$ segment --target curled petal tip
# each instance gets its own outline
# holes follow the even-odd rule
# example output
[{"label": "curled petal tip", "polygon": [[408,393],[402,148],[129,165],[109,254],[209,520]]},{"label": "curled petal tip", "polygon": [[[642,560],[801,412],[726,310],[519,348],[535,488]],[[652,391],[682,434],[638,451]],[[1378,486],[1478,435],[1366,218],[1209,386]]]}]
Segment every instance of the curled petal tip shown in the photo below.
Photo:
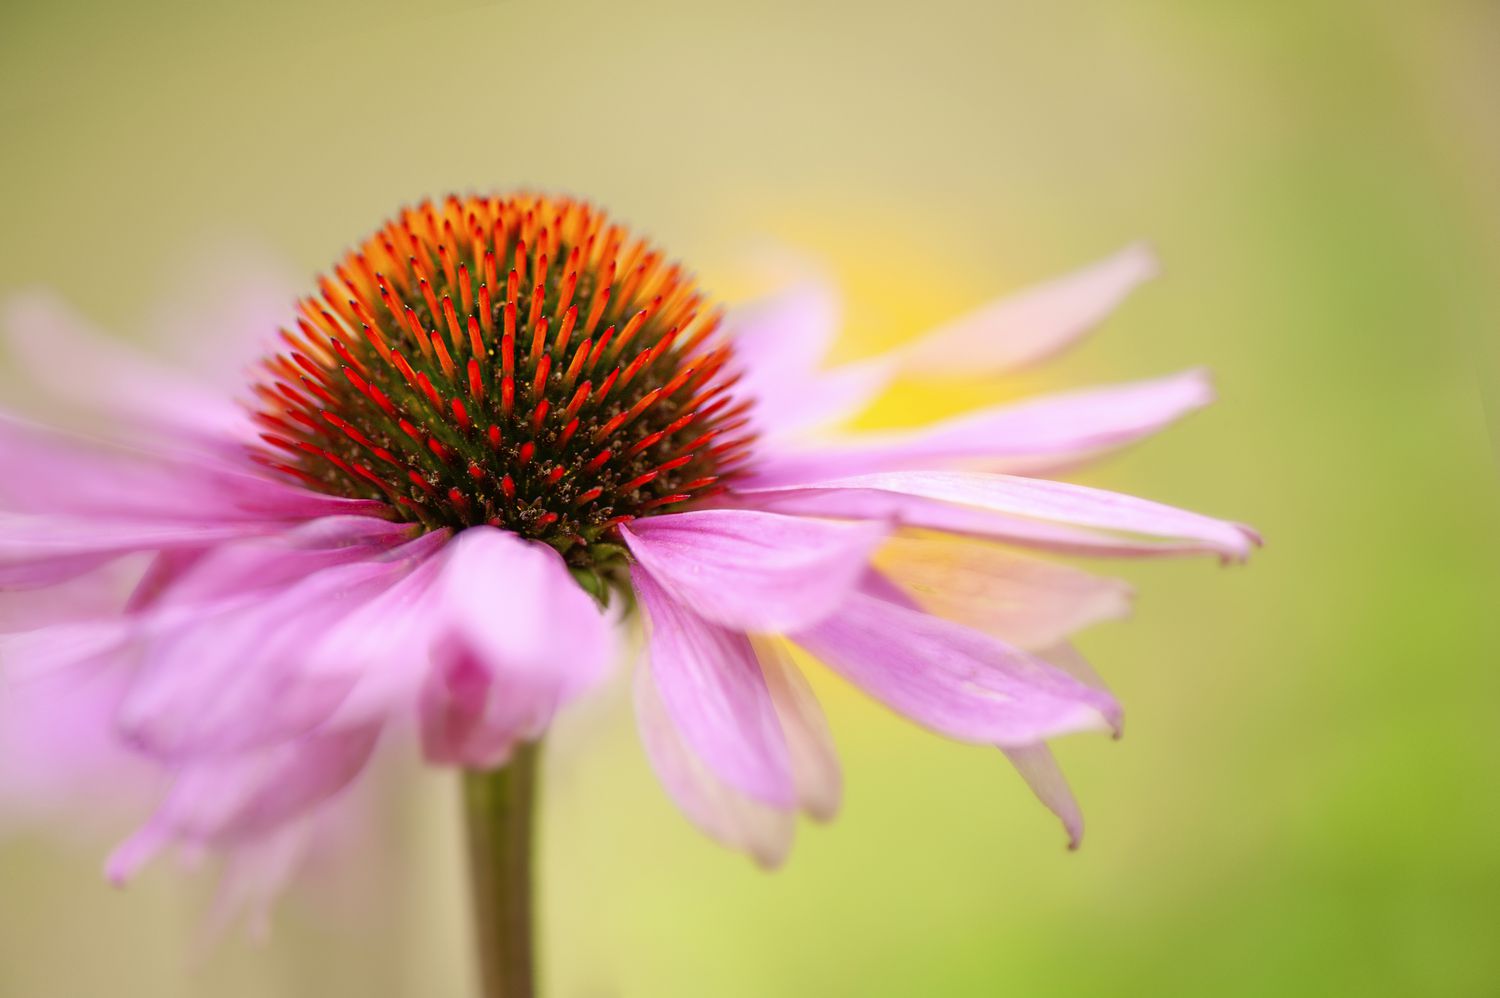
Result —
[{"label": "curled petal tip", "polygon": [[[1103,725],[1110,732],[1111,738],[1117,740],[1123,736],[1123,708],[1119,701],[1106,689],[1099,688],[1091,690],[1096,697],[1092,705]],[[1094,725],[1096,731],[1099,725]]]},{"label": "curled petal tip", "polygon": [[1100,715],[1111,736],[1112,740],[1120,740],[1123,736],[1123,710],[1119,704],[1111,699],[1108,706],[1100,710]]},{"label": "curled petal tip", "polygon": [[752,855],[752,860],[759,869],[768,873],[775,873],[784,867],[787,857],[787,852],[767,853],[758,852]]},{"label": "curled petal tip", "polygon": [[1264,546],[1265,542],[1260,533],[1247,525],[1238,523],[1228,524],[1238,533],[1242,543],[1236,546],[1234,550],[1221,552],[1219,561],[1222,566],[1246,564],[1254,551]]},{"label": "curled petal tip", "polygon": [[145,858],[139,855],[140,851],[133,839],[123,844],[110,854],[105,863],[103,872],[107,883],[116,888],[124,888],[143,863]]},{"label": "curled petal tip", "polygon": [[1067,850],[1076,851],[1081,843],[1084,829],[1083,816],[1055,760],[1044,743],[1039,743],[1002,749],[1036,796],[1060,821],[1068,837]]},{"label": "curled petal tip", "polygon": [[819,800],[809,803],[803,803],[802,812],[812,822],[822,825],[831,823],[837,818],[841,808],[841,799],[836,795],[832,800]]},{"label": "curled petal tip", "polygon": [[169,834],[162,825],[153,820],[119,845],[106,860],[104,874],[107,881],[116,887],[122,887],[147,863],[167,846],[169,839]]},{"label": "curled petal tip", "polygon": [[1059,815],[1063,822],[1064,828],[1068,838],[1066,848],[1069,853],[1076,853],[1081,847],[1084,834],[1084,823],[1081,813],[1076,813]]}]

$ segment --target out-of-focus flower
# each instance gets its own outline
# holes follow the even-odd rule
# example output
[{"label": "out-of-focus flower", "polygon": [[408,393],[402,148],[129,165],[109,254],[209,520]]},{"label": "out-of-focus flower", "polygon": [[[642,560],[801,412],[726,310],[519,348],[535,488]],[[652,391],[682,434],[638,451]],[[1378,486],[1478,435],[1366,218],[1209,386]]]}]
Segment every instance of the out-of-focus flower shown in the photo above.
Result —
[{"label": "out-of-focus flower", "polygon": [[[675,802],[709,834],[772,865],[785,856],[797,810],[828,819],[839,807],[839,769],[820,709],[783,643],[790,639],[889,707],[947,736],[1001,747],[1077,841],[1082,824],[1045,741],[1080,728],[1119,728],[1120,707],[1066,643],[1073,631],[1126,610],[1127,589],[1038,555],[1148,556],[1205,552],[1242,559],[1255,539],[1246,528],[1142,500],[1035,477],[1145,436],[1210,399],[1201,373],[1005,405],[905,435],[815,435],[859,410],[898,372],[971,377],[1017,368],[1061,349],[1100,320],[1154,265],[1139,248],[960,320],[895,355],[825,372],[818,365],[836,329],[833,297],[816,282],[726,317],[709,309],[685,272],[581,201],[525,196],[457,199],[407,210],[347,258],[298,309],[240,403],[34,312],[10,318],[57,389],[109,417],[103,434],[89,437],[0,416],[0,586],[30,601],[5,633],[0,773],[44,789],[121,765],[164,784],[153,817],[109,859],[110,876],[123,880],[167,846],[228,852],[249,894],[291,871],[301,831],[343,796],[382,740],[411,725],[429,762],[471,768],[497,767],[607,672],[621,603],[643,607],[650,655],[634,676],[640,729],[652,763]],[[110,599],[105,576],[131,557],[145,561],[127,595]],[[35,610],[38,588],[56,593],[62,609]]]}]

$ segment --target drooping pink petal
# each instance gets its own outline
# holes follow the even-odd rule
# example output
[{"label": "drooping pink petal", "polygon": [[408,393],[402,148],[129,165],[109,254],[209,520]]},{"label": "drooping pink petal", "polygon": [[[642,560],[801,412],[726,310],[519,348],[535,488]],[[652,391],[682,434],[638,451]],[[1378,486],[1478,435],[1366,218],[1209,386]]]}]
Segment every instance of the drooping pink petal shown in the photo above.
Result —
[{"label": "drooping pink petal", "polygon": [[479,527],[460,532],[445,551],[440,608],[444,621],[434,649],[434,665],[423,689],[421,706],[423,750],[430,761],[486,768],[503,762],[517,742],[539,738],[559,708],[599,681],[613,653],[609,627],[599,608],[570,575],[560,555],[552,548],[495,528]]},{"label": "drooping pink petal", "polygon": [[1083,818],[1082,813],[1050,749],[1043,743],[1033,745],[1002,748],[1003,752],[1041,802],[1060,819],[1069,837],[1068,848],[1075,851],[1081,843],[1083,831]]},{"label": "drooping pink petal", "polygon": [[255,752],[199,757],[181,767],[167,795],[149,823],[117,849],[107,864],[108,877],[122,883],[165,847],[172,844],[218,846],[247,841],[266,834],[332,800],[364,768],[379,738],[379,726],[314,733]]},{"label": "drooping pink petal", "polygon": [[365,516],[328,516],[309,520],[271,536],[249,538],[235,544],[218,546],[182,570],[157,594],[167,605],[186,605],[241,596],[257,590],[269,590],[298,581],[324,568],[369,559],[424,557],[445,542],[446,530],[415,537],[413,525]]},{"label": "drooping pink petal", "polygon": [[[137,747],[166,760],[183,760],[209,753],[241,752],[297,736],[326,721],[346,698],[359,676],[313,671],[305,666],[327,630],[367,601],[377,598],[409,572],[433,545],[417,540],[415,557],[376,558],[372,552],[310,571],[305,577],[217,598],[178,600],[168,591],[153,610],[142,615],[136,631],[142,661],[119,713],[120,727]],[[196,576],[213,573],[215,557],[190,572],[185,582],[202,586]]]},{"label": "drooping pink petal", "polygon": [[129,669],[102,662],[76,645],[55,650],[50,656],[34,645],[45,633],[26,636],[31,649],[17,649],[15,634],[0,642],[0,827],[10,819],[50,818],[71,813],[76,816],[78,802],[85,801],[98,817],[125,812],[148,802],[159,789],[160,780],[155,768],[130,750],[116,735],[114,717],[129,680]]},{"label": "drooping pink petal", "polygon": [[990,544],[927,534],[892,538],[879,552],[875,563],[893,581],[904,587],[925,610],[1030,650],[1051,648],[1078,630],[1101,621],[1125,616],[1130,610],[1131,588],[1118,580],[1104,578],[1061,564],[1024,555]]},{"label": "drooping pink petal", "polygon": [[118,620],[137,659],[130,690],[120,706],[118,723],[138,747],[167,760],[205,752],[237,751],[298,735],[327,719],[365,674],[320,672],[310,667],[315,650],[328,631],[425,562],[445,539],[441,532],[398,544],[410,531],[360,516],[313,521],[284,535],[220,546],[175,570],[143,600],[139,589],[127,614]]},{"label": "drooping pink petal", "polygon": [[827,278],[819,274],[805,273],[798,281],[770,296],[736,307],[727,314],[724,323],[725,332],[734,342],[736,356],[744,368],[748,386],[758,396],[777,391],[786,378],[802,376],[818,368],[833,345],[842,318],[838,292]]},{"label": "drooping pink petal", "polygon": [[734,630],[776,632],[807,625],[828,613],[861,578],[869,556],[885,532],[879,523],[842,523],[747,510],[700,510],[636,520],[620,530],[631,551],[673,598],[708,620]]},{"label": "drooping pink petal", "polygon": [[75,576],[68,581],[42,589],[12,585],[0,588],[0,635],[115,614],[127,602],[133,591],[140,588],[145,567],[141,561],[128,559],[117,562],[104,570]]},{"label": "drooping pink petal", "polygon": [[826,443],[798,447],[785,445],[763,456],[742,480],[749,487],[800,484],[875,472],[965,467],[1012,473],[1036,474],[1076,465],[1079,461],[1148,436],[1213,399],[1206,373],[1196,370],[1149,381],[1066,393],[1002,405],[910,432],[852,435]]},{"label": "drooping pink petal", "polygon": [[206,456],[143,450],[110,444],[44,428],[0,413],[0,465],[26,470],[0,479],[0,586],[50,585],[135,551],[200,549],[232,539],[275,532],[302,521],[325,516],[377,516],[385,510],[381,503],[320,495]]},{"label": "drooping pink petal", "polygon": [[295,521],[331,515],[380,515],[385,505],[377,501],[346,499],[301,488],[258,472],[251,464],[163,447],[126,446],[46,427],[0,411],[0,466],[26,469],[25,475],[8,475],[0,479],[0,510],[19,513],[98,517],[113,521],[181,523],[249,522],[266,520]]},{"label": "drooping pink petal", "polygon": [[429,557],[414,566],[410,572],[385,590],[326,627],[322,637],[309,652],[300,669],[312,683],[342,684],[348,691],[323,724],[331,729],[395,719],[415,720],[424,685],[432,671],[432,655],[448,625],[443,612],[443,557]]},{"label": "drooping pink petal", "polygon": [[806,516],[883,521],[894,526],[931,530],[959,536],[987,539],[1057,554],[1125,558],[1169,557],[1212,553],[1212,549],[1200,542],[1129,538],[1107,532],[1040,521],[898,493],[857,489],[824,489],[815,487],[727,494],[716,500],[727,506],[753,508]]},{"label": "drooping pink petal", "polygon": [[868,408],[891,383],[897,371],[897,362],[891,357],[873,357],[811,372],[795,383],[790,382],[772,399],[757,398],[752,416],[764,440],[777,442],[796,437],[818,437]]},{"label": "drooping pink petal", "polygon": [[[1011,406],[1005,416],[989,424],[984,413],[957,422],[951,427],[953,447],[967,446],[975,464],[988,470],[1031,475],[1060,471],[1156,433],[1214,401],[1212,381],[1205,369],[1193,369],[1150,380],[1073,391],[1022,401]],[[991,455],[983,452],[975,441],[987,432],[1008,437],[1014,445]]]},{"label": "drooping pink petal", "polygon": [[[806,493],[853,490],[912,497],[1016,517],[1030,518],[1075,526],[1186,542],[1232,559],[1246,558],[1259,537],[1247,527],[1130,496],[1063,482],[977,472],[927,471],[878,473],[822,481],[806,486],[742,491],[741,499],[765,508],[764,497],[800,492]],[[911,519],[901,521],[914,526],[926,525]],[[838,507],[838,499],[824,506]],[[1003,537],[997,529],[992,536]]]},{"label": "drooping pink petal", "polygon": [[[160,518],[191,511],[202,496],[198,474],[180,475],[182,459],[165,459],[150,453],[44,427],[0,411],[0,459],[6,467],[27,469],[25,475],[7,475],[0,483],[0,507],[11,512],[84,515],[108,515],[117,518],[153,517]],[[173,479],[179,479],[177,492],[172,491]]]},{"label": "drooping pink petal", "polygon": [[1120,707],[1108,693],[1090,688],[1043,661],[984,634],[881,596],[882,588],[873,586],[869,592],[852,596],[837,613],[817,625],[791,635],[793,640],[866,692],[902,714],[938,732],[958,739],[1009,747],[1029,745],[1054,735],[1119,723]]},{"label": "drooping pink petal", "polygon": [[838,330],[840,307],[837,290],[822,275],[808,274],[780,293],[731,311],[724,324],[735,345],[736,357],[742,376],[739,391],[742,397],[753,401],[752,418],[760,435],[767,438],[781,438],[845,420],[867,406],[888,385],[897,367],[894,358],[873,358],[825,370],[822,366]]},{"label": "drooping pink petal", "polygon": [[214,941],[225,933],[234,919],[242,915],[246,918],[252,938],[263,942],[270,933],[270,910],[273,902],[288,886],[299,868],[305,864],[319,829],[321,814],[314,813],[291,821],[262,836],[231,846],[225,850],[223,866],[204,936]]},{"label": "drooping pink petal", "polygon": [[827,721],[808,682],[779,642],[767,639],[758,639],[754,643],[770,695],[786,739],[799,806],[817,821],[829,821],[837,814],[842,800],[842,779],[841,770]]},{"label": "drooping pink petal", "polygon": [[[46,592],[56,604],[8,621],[0,638],[0,828],[13,821],[61,818],[74,822],[138,813],[161,791],[160,769],[132,749],[119,737],[115,721],[133,674],[134,658],[129,654],[132,627],[116,613],[128,588],[128,572],[110,580],[98,573]],[[0,592],[0,603],[29,602],[34,593]]]},{"label": "drooping pink petal", "polygon": [[546,544],[527,541],[508,531],[478,526],[461,532],[445,549],[443,602],[454,634],[485,657],[517,675],[539,675],[555,683],[560,692],[571,695],[595,685],[610,663],[612,646],[605,618],[596,604],[572,578],[561,556]]},{"label": "drooping pink petal", "polygon": [[986,305],[929,333],[904,353],[904,368],[914,374],[967,377],[1011,371],[1048,358],[1081,337],[1113,311],[1134,288],[1157,273],[1157,263],[1149,249],[1137,243],[1083,269]]},{"label": "drooping pink petal", "polygon": [[[45,390],[49,395],[88,412],[141,429],[191,437],[216,436],[224,440],[242,434],[247,423],[244,411],[230,395],[205,389],[202,380],[149,358],[146,354],[97,329],[63,301],[48,293],[33,293],[8,299],[0,309],[0,322],[10,354],[32,384]],[[201,335],[200,339],[216,341],[218,337]]]},{"label": "drooping pink petal", "polygon": [[780,808],[793,808],[797,800],[788,749],[767,684],[748,637],[704,619],[673,598],[647,570],[633,565],[630,577],[645,614],[648,631],[649,668],[668,715],[690,751],[721,781],[755,800]]},{"label": "drooping pink petal", "polygon": [[648,666],[643,662],[634,675],[635,709],[640,736],[655,773],[677,806],[706,834],[722,844],[750,855],[763,867],[774,868],[782,864],[790,849],[794,833],[794,815],[789,809],[773,807],[742,794],[721,781],[689,749],[668,714]]},{"label": "drooping pink petal", "polygon": [[0,665],[12,676],[40,676],[77,668],[109,667],[128,647],[136,629],[133,621],[117,616],[96,616],[53,623],[33,629],[0,635]]},{"label": "drooping pink petal", "polygon": [[151,309],[146,324],[152,349],[177,360],[220,399],[237,398],[245,385],[246,372],[266,355],[267,349],[284,346],[275,332],[287,323],[289,307],[304,293],[303,278],[274,253],[261,246],[243,243],[225,243],[203,246],[186,266],[173,274],[172,294]]},{"label": "drooping pink petal", "polygon": [[253,531],[242,523],[161,523],[123,522],[84,517],[13,514],[0,513],[0,587],[23,588],[54,585],[90,571],[117,558],[134,552],[176,549],[199,549],[246,536]]}]

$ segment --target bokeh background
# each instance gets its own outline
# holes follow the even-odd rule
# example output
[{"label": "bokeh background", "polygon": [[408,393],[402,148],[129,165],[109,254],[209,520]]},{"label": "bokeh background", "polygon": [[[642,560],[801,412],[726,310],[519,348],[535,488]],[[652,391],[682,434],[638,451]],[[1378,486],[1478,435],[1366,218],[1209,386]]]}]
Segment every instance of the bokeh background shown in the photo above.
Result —
[{"label": "bokeh background", "polygon": [[[846,356],[871,354],[996,294],[1150,237],[1167,268],[1088,344],[1001,393],[1144,376],[1206,363],[1217,372],[1221,404],[1087,474],[1085,480],[1256,523],[1270,544],[1247,569],[1196,562],[1116,566],[1141,590],[1136,619],[1099,628],[1081,641],[1128,706],[1126,739],[1075,737],[1059,747],[1091,826],[1077,855],[996,753],[944,743],[819,676],[847,771],[847,809],[834,827],[804,827],[788,868],[769,876],[696,836],[651,779],[619,688],[577,712],[554,739],[543,820],[543,965],[551,996],[1500,994],[1499,501],[1494,445],[1500,318],[1500,9],[1490,2],[1151,2],[701,3],[17,4],[0,11],[0,290],[48,285],[124,337],[147,337],[169,303],[205,293],[196,275],[228,258],[304,281],[401,202],[447,191],[528,184],[585,193],[652,234],[728,295],[741,292],[744,249],[770,239],[819,254],[848,289]],[[270,941],[200,941],[207,883],[160,864],[122,893],[98,877],[106,840],[83,828],[8,831],[0,844],[0,995],[465,995],[473,987],[454,781],[392,761],[378,840],[333,887],[296,892],[280,906]],[[998,390],[902,385],[866,421],[891,426],[941,415]]]}]

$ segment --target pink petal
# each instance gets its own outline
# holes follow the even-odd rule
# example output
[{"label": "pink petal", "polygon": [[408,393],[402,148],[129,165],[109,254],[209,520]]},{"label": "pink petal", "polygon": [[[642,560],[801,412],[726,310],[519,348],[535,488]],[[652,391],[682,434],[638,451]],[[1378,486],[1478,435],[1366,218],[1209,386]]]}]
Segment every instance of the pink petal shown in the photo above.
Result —
[{"label": "pink petal", "polygon": [[725,321],[726,335],[733,340],[741,377],[740,396],[754,402],[752,417],[762,437],[782,437],[844,420],[867,406],[889,383],[897,366],[891,358],[876,358],[826,370],[821,366],[837,335],[841,310],[836,289],[821,275],[809,274],[787,289],[771,297],[731,311]]},{"label": "pink petal", "polygon": [[385,504],[368,500],[352,500],[316,493],[262,473],[247,461],[237,463],[163,445],[152,448],[121,445],[49,428],[0,412],[0,461],[5,467],[25,469],[25,475],[9,475],[0,481],[0,509],[18,513],[104,517],[111,520],[168,523],[209,523],[298,520],[341,514],[382,514]]},{"label": "pink petal", "polygon": [[[8,641],[0,647],[0,817],[50,818],[77,815],[79,802],[103,815],[149,801],[159,785],[155,769],[117,738],[113,719],[129,679],[128,668],[104,658],[82,654],[77,646],[45,665],[35,658],[17,660],[15,645]],[[32,634],[32,651],[38,650],[34,643],[42,634]]]},{"label": "pink petal", "polygon": [[829,821],[837,814],[842,800],[842,775],[836,752],[826,719],[809,684],[778,641],[760,639],[753,643],[787,743],[799,806],[817,821]]},{"label": "pink petal", "polygon": [[53,625],[84,620],[117,613],[140,583],[143,574],[141,565],[122,560],[106,570],[84,574],[44,589],[13,587],[18,583],[0,590],[0,634],[33,630]]},{"label": "pink petal", "polygon": [[158,596],[168,604],[190,604],[245,595],[256,590],[265,590],[294,583],[321,569],[361,560],[422,557],[445,542],[446,532],[429,533],[406,545],[416,532],[413,525],[363,516],[329,516],[311,520],[272,536],[251,538],[235,544],[218,546],[190,565],[180,570]]},{"label": "pink petal", "polygon": [[215,940],[223,935],[237,916],[243,915],[248,919],[250,935],[258,942],[267,939],[270,929],[270,910],[273,902],[288,886],[311,852],[323,815],[314,814],[293,821],[265,835],[226,848],[222,871],[205,934],[208,939]]},{"label": "pink petal", "polygon": [[1028,650],[1053,647],[1076,631],[1098,622],[1125,616],[1130,610],[1131,587],[1117,580],[1101,578],[1075,568],[1015,553],[997,546],[932,535],[892,538],[876,558],[883,573],[906,589],[925,610]]},{"label": "pink petal", "polygon": [[1137,243],[1084,269],[988,304],[933,331],[905,352],[904,368],[916,374],[966,377],[1011,371],[1041,361],[1065,348],[1104,319],[1134,288],[1157,273],[1157,263],[1149,249]]},{"label": "pink petal", "polygon": [[831,348],[839,330],[841,311],[838,292],[823,275],[807,273],[795,283],[768,297],[736,307],[727,314],[723,325],[727,336],[734,341],[736,358],[742,363],[754,394],[762,397],[779,391],[785,378],[802,376],[817,369]]},{"label": "pink petal", "polygon": [[772,396],[755,396],[752,416],[763,441],[813,434],[849,420],[870,406],[891,383],[897,370],[897,363],[889,357],[875,357],[812,372],[800,378],[786,381]]},{"label": "pink petal", "polygon": [[95,328],[67,304],[49,293],[35,293],[6,300],[0,318],[10,352],[30,382],[44,389],[49,395],[86,410],[147,429],[190,436],[232,437],[243,432],[248,420],[231,395],[203,389],[201,379],[148,358],[145,354]]},{"label": "pink petal", "polygon": [[1075,851],[1080,844],[1083,832],[1083,815],[1050,749],[1043,742],[1033,745],[1006,748],[1002,750],[1039,800],[1060,819],[1069,837],[1068,848]]},{"label": "pink petal", "polygon": [[747,636],[707,621],[671,597],[646,570],[634,565],[630,574],[648,624],[649,667],[668,714],[689,749],[724,783],[753,799],[782,809],[796,806],[796,794],[787,745],[762,670]]},{"label": "pink petal", "polygon": [[560,555],[548,545],[524,540],[508,531],[479,526],[460,532],[446,548],[443,575],[443,597],[453,632],[482,655],[518,676],[534,675],[556,685],[561,690],[574,694],[595,684],[609,664],[613,648],[605,618],[592,598],[574,581]]},{"label": "pink petal", "polygon": [[1050,523],[922,498],[875,490],[814,488],[729,493],[717,502],[806,516],[885,521],[890,524],[997,541],[1053,553],[1099,557],[1166,557],[1206,553],[1210,549],[1201,543],[1128,538],[1105,532]]},{"label": "pink petal", "polygon": [[822,445],[778,449],[761,458],[745,480],[749,486],[791,485],[875,472],[968,466],[1015,473],[1036,474],[1078,464],[1080,460],[1141,439],[1213,400],[1206,373],[1195,370],[1156,380],[1060,394],[1003,405],[907,433],[853,435]]},{"label": "pink petal", "polygon": [[350,500],[313,492],[261,473],[246,462],[239,464],[190,452],[122,446],[43,427],[0,413],[0,461],[27,472],[0,481],[0,509],[18,513],[99,518],[118,523],[136,522],[166,524],[283,522],[339,514],[383,514],[385,504],[367,500]]},{"label": "pink petal", "polygon": [[714,623],[736,630],[775,632],[808,624],[829,613],[862,576],[869,556],[885,532],[882,525],[842,523],[747,510],[703,510],[639,519],[620,529],[631,551],[673,598]]},{"label": "pink petal", "polygon": [[[951,428],[953,446],[969,445],[965,458],[971,457],[988,470],[1031,475],[1059,471],[1154,434],[1214,401],[1213,385],[1206,369],[1194,369],[1151,380],[1061,393],[1025,401],[1010,406],[1005,416],[989,424],[982,413],[958,422]],[[1011,441],[1011,447],[986,454],[974,442],[985,433]]]},{"label": "pink petal", "polygon": [[314,734],[256,752],[201,759],[183,767],[159,809],[145,828],[119,847],[107,863],[107,873],[116,883],[127,879],[162,848],[173,843],[220,846],[261,837],[330,801],[354,779],[366,764],[378,740],[379,727],[372,727]]},{"label": "pink petal", "polygon": [[600,609],[571,576],[561,557],[552,548],[491,527],[465,529],[449,544],[440,585],[444,623],[434,651],[434,667],[423,688],[421,708],[423,748],[429,761],[480,767],[494,766],[506,759],[516,742],[539,738],[559,708],[598,682],[612,659],[611,631]]},{"label": "pink petal", "polygon": [[426,560],[445,538],[440,532],[394,547],[393,542],[408,531],[391,532],[361,518],[314,521],[284,536],[222,546],[180,568],[122,620],[139,661],[130,693],[121,706],[119,723],[138,746],[165,759],[205,752],[238,751],[297,735],[328,719],[367,675],[350,671],[320,671],[312,667],[320,641],[345,618],[381,596]]},{"label": "pink petal", "polygon": [[703,832],[720,843],[751,855],[764,868],[780,867],[789,852],[794,834],[794,814],[789,810],[772,807],[736,791],[717,778],[687,746],[667,712],[652,677],[651,669],[644,664],[635,671],[634,687],[637,723],[645,750],[660,781],[675,803]]},{"label": "pink petal", "polygon": [[[297,736],[326,721],[349,694],[358,677],[316,671],[306,666],[325,633],[351,612],[384,593],[413,567],[414,559],[379,559],[366,555],[311,571],[304,577],[270,588],[250,588],[218,599],[178,600],[169,593],[140,619],[140,667],[120,710],[119,724],[135,745],[163,759],[188,759],[207,753],[238,752]],[[216,567],[211,563],[195,569],[185,582],[193,587]]]},{"label": "pink petal", "polygon": [[1126,495],[1063,482],[984,473],[931,471],[877,473],[819,482],[810,486],[743,491],[740,498],[763,506],[762,497],[784,492],[813,492],[851,489],[886,493],[970,507],[988,512],[1060,522],[1070,525],[1191,542],[1200,550],[1211,550],[1226,558],[1245,559],[1259,538],[1247,527]]},{"label": "pink petal", "polygon": [[873,697],[915,721],[953,738],[1008,747],[1023,746],[1056,735],[1118,722],[1119,706],[1109,694],[1087,687],[1043,661],[971,629],[871,594],[853,595],[839,612],[816,626],[793,634],[792,639]]},{"label": "pink petal", "polygon": [[198,549],[236,538],[279,531],[289,524],[324,516],[384,514],[384,504],[317,494],[204,456],[125,448],[40,427],[0,414],[0,464],[25,471],[0,480],[0,586],[50,585],[134,551]]},{"label": "pink petal", "polygon": [[148,326],[152,346],[171,358],[180,358],[199,383],[212,390],[217,398],[234,398],[245,387],[247,371],[277,345],[276,330],[286,323],[294,302],[302,294],[303,276],[265,247],[248,244],[220,244],[203,247],[186,266],[173,273],[172,295],[151,310]]},{"label": "pink petal", "polygon": [[129,648],[134,632],[134,622],[120,617],[88,617],[43,626],[30,630],[0,635],[0,663],[9,674],[36,677],[72,669],[106,668],[116,663]]},{"label": "pink petal", "polygon": [[159,551],[179,548],[197,549],[247,536],[248,530],[243,524],[159,524],[113,521],[96,518],[11,514],[0,513],[0,587],[28,588],[54,585],[92,570],[119,557],[136,551]]},{"label": "pink petal", "polygon": [[301,667],[310,683],[342,684],[348,691],[323,723],[328,728],[355,726],[413,715],[432,667],[431,657],[448,624],[443,615],[442,557],[430,557],[417,564],[407,575],[339,620],[331,621]]}]

